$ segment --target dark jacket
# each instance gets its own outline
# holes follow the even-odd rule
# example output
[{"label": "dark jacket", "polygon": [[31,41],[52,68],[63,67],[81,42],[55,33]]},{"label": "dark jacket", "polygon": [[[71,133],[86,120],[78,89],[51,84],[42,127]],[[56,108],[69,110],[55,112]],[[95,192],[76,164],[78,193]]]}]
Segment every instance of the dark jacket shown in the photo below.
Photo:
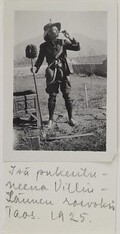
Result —
[{"label": "dark jacket", "polygon": [[78,42],[73,38],[74,39],[70,42],[66,40],[58,39],[53,43],[52,41],[47,41],[43,43],[40,45],[40,49],[39,54],[37,60],[35,64],[36,69],[37,67],[36,73],[37,73],[43,62],[43,61],[45,57],[48,64],[49,65],[54,61],[55,57],[60,51],[62,46],[63,46],[63,51],[59,57],[62,62],[63,63],[64,63],[66,71],[66,75],[69,75],[70,71],[66,60],[67,54],[66,50],[79,51],[80,49],[80,47],[79,42]]}]

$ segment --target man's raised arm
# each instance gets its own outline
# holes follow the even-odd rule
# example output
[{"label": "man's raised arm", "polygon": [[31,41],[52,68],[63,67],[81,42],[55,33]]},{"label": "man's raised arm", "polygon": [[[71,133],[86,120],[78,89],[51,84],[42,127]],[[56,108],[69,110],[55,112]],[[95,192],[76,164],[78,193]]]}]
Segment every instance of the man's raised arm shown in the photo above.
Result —
[{"label": "man's raised arm", "polygon": [[80,45],[78,41],[74,38],[70,38],[72,37],[69,35],[70,34],[65,31],[62,31],[62,32],[67,39],[69,39],[69,41],[65,40],[64,43],[64,48],[67,50],[79,51],[80,49]]}]

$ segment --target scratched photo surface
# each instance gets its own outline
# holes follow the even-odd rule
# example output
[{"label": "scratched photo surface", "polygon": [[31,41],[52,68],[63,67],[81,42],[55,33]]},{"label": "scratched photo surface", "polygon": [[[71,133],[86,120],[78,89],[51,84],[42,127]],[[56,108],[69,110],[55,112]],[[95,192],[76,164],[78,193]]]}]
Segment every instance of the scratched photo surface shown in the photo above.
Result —
[{"label": "scratched photo surface", "polygon": [[[56,11],[52,12],[46,11],[14,11],[14,71],[13,94],[13,126],[14,140],[13,149],[23,151],[21,150],[70,151],[106,151],[106,122],[107,100],[107,11],[68,11]],[[74,38],[79,44],[80,50],[79,49],[75,51],[67,49],[67,62],[71,73],[68,77],[71,87],[71,91],[69,97],[72,104],[72,114],[75,121],[75,125],[71,127],[68,117],[69,108],[65,103],[64,92],[63,95],[59,87],[59,92],[56,97],[56,102],[53,119],[53,126],[49,128],[49,120],[48,101],[49,95],[46,91],[46,84],[45,71],[47,67],[47,63],[45,58],[36,75],[32,74],[30,70],[32,66],[31,63],[35,64],[39,54],[40,45],[45,42],[44,37],[44,26],[52,21],[52,23],[61,22],[61,31],[59,34],[59,38],[63,41],[67,40],[68,43],[73,43],[62,33],[63,29],[67,31],[72,39]],[[32,45],[37,48],[35,58],[29,58],[26,54],[26,48],[28,45]],[[37,91],[36,93],[35,83],[37,87]]]}]

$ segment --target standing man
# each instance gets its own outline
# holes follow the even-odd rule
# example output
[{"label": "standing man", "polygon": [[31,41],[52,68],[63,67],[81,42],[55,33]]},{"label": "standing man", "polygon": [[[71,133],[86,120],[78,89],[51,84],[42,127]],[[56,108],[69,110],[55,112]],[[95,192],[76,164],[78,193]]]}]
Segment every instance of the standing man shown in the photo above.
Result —
[{"label": "standing man", "polygon": [[40,49],[38,57],[36,62],[32,71],[33,72],[37,73],[43,62],[43,61],[45,57],[48,64],[48,66],[46,70],[46,91],[49,95],[48,103],[49,117],[49,122],[48,126],[50,129],[53,125],[53,117],[55,108],[56,98],[56,97],[59,92],[59,87],[61,91],[62,92],[68,114],[69,124],[72,126],[76,125],[75,124],[75,120],[73,119],[72,106],[72,101],[70,96],[71,86],[69,81],[67,77],[68,76],[70,75],[70,70],[66,59],[67,55],[66,50],[80,51],[80,47],[79,42],[78,42],[73,38],[71,38],[69,34],[65,31],[62,32],[64,35],[68,40],[66,40],[58,39],[59,33],[61,29],[61,24],[57,22],[58,23],[51,23],[50,21],[50,23],[44,26],[44,38],[45,42],[40,45]]}]

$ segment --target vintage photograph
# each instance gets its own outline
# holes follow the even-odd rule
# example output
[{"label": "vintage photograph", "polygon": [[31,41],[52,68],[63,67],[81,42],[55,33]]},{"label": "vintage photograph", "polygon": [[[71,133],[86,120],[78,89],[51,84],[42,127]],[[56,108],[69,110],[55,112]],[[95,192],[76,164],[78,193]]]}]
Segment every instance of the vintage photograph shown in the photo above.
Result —
[{"label": "vintage photograph", "polygon": [[89,151],[106,152],[107,118],[107,79],[109,78],[107,74],[107,60],[108,56],[107,49],[107,11],[36,11],[16,10],[14,13],[14,36],[13,87],[13,135],[14,133],[13,149],[18,151],[27,150],[58,151]]}]

